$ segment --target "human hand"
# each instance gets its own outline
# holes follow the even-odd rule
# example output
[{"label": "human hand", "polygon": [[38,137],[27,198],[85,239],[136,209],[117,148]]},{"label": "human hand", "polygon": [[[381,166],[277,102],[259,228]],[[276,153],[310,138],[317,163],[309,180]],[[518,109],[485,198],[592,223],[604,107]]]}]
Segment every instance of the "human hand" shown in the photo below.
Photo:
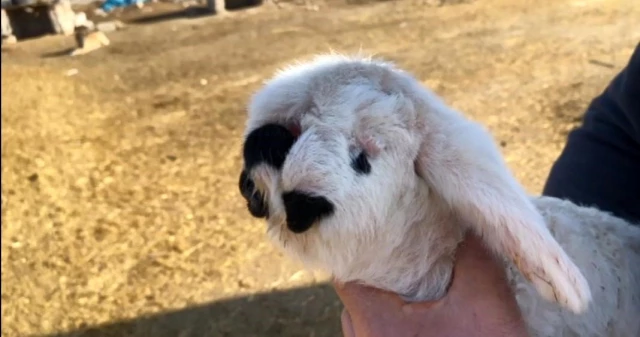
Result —
[{"label": "human hand", "polygon": [[335,283],[336,292],[345,306],[342,316],[342,328],[345,337],[428,337],[432,336],[445,337],[527,337],[527,332],[518,306],[506,280],[504,269],[485,248],[477,237],[469,236],[458,248],[452,283],[447,294],[439,301],[415,303],[406,303],[396,294],[352,283],[342,284]]}]

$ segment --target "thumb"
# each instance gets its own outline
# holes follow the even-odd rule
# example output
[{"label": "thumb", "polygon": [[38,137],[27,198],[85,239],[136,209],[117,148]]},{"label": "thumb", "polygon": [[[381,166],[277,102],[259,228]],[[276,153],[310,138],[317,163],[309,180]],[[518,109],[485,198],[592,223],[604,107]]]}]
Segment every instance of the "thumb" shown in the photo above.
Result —
[{"label": "thumb", "polygon": [[341,322],[343,334],[343,337],[356,337],[354,330],[352,321],[350,316],[347,310],[343,309],[341,316]]},{"label": "thumb", "polygon": [[[510,294],[507,288],[506,274],[503,266],[492,253],[476,235],[468,235],[465,239],[459,246],[457,250],[451,285],[445,297],[448,301],[457,299],[467,301],[483,297],[493,296],[492,295],[497,292]],[[502,294],[501,299],[506,294]]]},{"label": "thumb", "polygon": [[334,282],[334,287],[338,296],[344,305],[347,311],[361,311],[366,308],[378,307],[382,306],[391,308],[396,307],[400,308],[403,303],[402,299],[398,295],[388,291],[353,282],[342,283]]},{"label": "thumb", "polygon": [[334,287],[337,294],[347,311],[361,311],[366,308],[378,307],[401,308],[404,303],[400,296],[394,293],[384,290],[371,287],[354,282],[340,283],[334,281]]}]

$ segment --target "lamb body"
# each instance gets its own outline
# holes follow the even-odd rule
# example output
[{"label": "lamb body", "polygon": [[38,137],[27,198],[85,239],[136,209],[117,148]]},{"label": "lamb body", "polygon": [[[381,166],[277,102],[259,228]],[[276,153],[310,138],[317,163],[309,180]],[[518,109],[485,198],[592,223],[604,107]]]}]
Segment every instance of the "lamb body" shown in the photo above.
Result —
[{"label": "lamb body", "polygon": [[578,206],[568,201],[547,197],[529,197],[508,170],[492,138],[484,128],[451,108],[407,73],[388,63],[367,58],[323,54],[310,62],[296,64],[282,71],[267,83],[252,99],[245,134],[244,165],[239,186],[253,215],[267,218],[269,237],[290,256],[299,259],[308,267],[330,271],[339,282],[356,281],[395,292],[412,301],[437,299],[443,296],[450,281],[456,248],[468,229],[476,232],[494,252],[504,259],[507,274],[532,336],[640,337],[640,229],[597,209]]}]

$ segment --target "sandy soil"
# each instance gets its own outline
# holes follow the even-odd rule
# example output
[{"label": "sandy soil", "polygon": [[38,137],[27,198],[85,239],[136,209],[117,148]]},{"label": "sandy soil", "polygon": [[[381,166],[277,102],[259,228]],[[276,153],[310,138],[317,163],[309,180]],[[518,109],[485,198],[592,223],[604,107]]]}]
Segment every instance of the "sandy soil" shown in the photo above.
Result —
[{"label": "sandy soil", "polygon": [[154,336],[339,336],[340,303],[324,277],[301,271],[301,266],[284,258],[265,238],[263,223],[250,217],[237,190],[241,137],[248,97],[277,67],[317,52],[364,50],[395,61],[416,74],[454,106],[487,125],[501,143],[510,166],[529,191],[538,193],[550,166],[561,149],[567,131],[578,123],[583,109],[627,61],[640,36],[636,25],[640,7],[627,0],[478,0],[433,6],[426,2],[407,0],[372,4],[326,3],[315,12],[296,5],[281,9],[268,5],[220,17],[180,18],[145,24],[129,24],[126,30],[110,33],[111,46],[79,58],[44,57],[73,46],[72,37],[48,37],[18,43],[2,53],[2,336]]}]

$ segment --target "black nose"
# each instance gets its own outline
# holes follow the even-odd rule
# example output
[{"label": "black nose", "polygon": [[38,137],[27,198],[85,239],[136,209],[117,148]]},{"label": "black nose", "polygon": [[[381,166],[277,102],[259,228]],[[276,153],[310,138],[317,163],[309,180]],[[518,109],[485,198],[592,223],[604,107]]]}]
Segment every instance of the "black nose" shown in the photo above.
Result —
[{"label": "black nose", "polygon": [[287,155],[296,140],[295,136],[284,126],[276,124],[267,124],[252,131],[246,138],[243,148],[243,153],[245,164],[245,168],[248,172],[255,166],[263,162],[268,164],[279,170],[283,165]]},{"label": "black nose", "polygon": [[245,170],[241,172],[239,183],[239,188],[243,197],[247,202],[247,207],[252,216],[259,218],[269,217],[268,207],[264,201],[263,196],[260,192],[255,189],[255,185],[253,181],[249,178]]},{"label": "black nose", "polygon": [[334,211],[334,207],[332,203],[325,198],[320,196],[313,196],[295,191],[283,193],[283,199],[286,215],[287,226],[293,233],[302,233],[309,229],[313,224],[315,222],[323,218],[331,215]]}]

